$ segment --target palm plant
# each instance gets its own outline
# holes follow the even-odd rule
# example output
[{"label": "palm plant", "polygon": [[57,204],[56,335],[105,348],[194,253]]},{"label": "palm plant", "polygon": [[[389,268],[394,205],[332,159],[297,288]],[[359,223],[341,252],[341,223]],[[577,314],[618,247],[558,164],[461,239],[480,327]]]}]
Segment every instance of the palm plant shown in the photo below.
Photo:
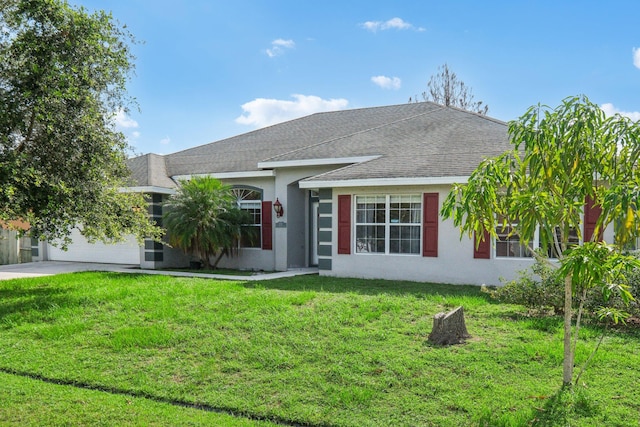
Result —
[{"label": "palm plant", "polygon": [[225,238],[222,244],[218,255],[213,264],[213,269],[215,269],[223,256],[227,256],[231,257],[237,254],[241,241],[252,241],[258,237],[256,233],[257,230],[253,227],[246,227],[246,224],[250,223],[252,219],[249,213],[234,206],[221,215]]},{"label": "palm plant", "polygon": [[[174,195],[164,204],[165,212],[163,216],[164,225],[167,230],[170,244],[183,250],[199,258],[206,268],[214,269],[223,255],[232,255],[237,247],[242,234],[242,224],[247,222],[244,212],[237,208],[235,199],[231,191],[231,187],[223,184],[217,179],[210,177],[197,177],[188,181],[184,181]],[[210,262],[215,256],[215,263]]]}]

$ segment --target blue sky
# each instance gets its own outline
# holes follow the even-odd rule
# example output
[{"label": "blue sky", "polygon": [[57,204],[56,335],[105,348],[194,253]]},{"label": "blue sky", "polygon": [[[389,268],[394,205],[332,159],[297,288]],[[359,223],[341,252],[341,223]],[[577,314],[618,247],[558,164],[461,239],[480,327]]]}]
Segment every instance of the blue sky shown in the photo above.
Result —
[{"label": "blue sky", "polygon": [[129,85],[129,94],[136,98],[140,109],[116,116],[119,129],[123,131],[138,154],[151,152],[166,154],[250,131],[266,125],[320,111],[401,104],[426,90],[429,79],[444,62],[473,90],[474,98],[488,104],[490,116],[506,121],[518,118],[529,106],[539,103],[556,106],[567,96],[584,94],[608,112],[619,111],[640,121],[640,4],[637,0],[581,1],[433,1],[429,0],[397,1],[312,1],[100,0],[69,0],[72,5],[108,10],[142,42],[133,48],[136,58],[136,73]]}]

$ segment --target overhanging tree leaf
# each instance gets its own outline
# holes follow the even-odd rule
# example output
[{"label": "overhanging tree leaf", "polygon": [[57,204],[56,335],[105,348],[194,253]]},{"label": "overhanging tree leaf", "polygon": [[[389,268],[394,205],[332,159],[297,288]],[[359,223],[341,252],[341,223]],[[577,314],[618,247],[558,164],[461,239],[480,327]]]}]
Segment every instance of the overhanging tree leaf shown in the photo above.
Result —
[{"label": "overhanging tree leaf", "polygon": [[129,148],[123,134],[116,131],[113,118],[118,111],[125,111],[130,102],[126,92],[126,83],[133,68],[133,57],[128,46],[135,41],[125,28],[118,25],[109,14],[100,11],[90,14],[82,8],[74,8],[59,0],[1,0],[0,5],[0,219],[25,219],[30,223],[32,236],[50,239],[66,238],[77,224],[89,239],[120,240],[132,233],[140,240],[146,237],[158,238],[162,232],[149,221],[145,209],[131,209],[146,206],[142,195],[116,191],[128,185],[129,172],[125,163]]}]

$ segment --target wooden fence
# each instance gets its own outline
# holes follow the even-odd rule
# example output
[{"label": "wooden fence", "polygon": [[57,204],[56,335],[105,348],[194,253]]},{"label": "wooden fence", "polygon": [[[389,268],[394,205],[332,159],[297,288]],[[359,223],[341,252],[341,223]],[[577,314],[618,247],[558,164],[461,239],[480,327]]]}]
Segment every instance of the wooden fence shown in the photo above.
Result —
[{"label": "wooden fence", "polygon": [[27,262],[31,262],[32,258],[31,253],[31,239],[25,236],[19,237],[17,232],[12,230],[0,229],[0,265],[22,263]]}]

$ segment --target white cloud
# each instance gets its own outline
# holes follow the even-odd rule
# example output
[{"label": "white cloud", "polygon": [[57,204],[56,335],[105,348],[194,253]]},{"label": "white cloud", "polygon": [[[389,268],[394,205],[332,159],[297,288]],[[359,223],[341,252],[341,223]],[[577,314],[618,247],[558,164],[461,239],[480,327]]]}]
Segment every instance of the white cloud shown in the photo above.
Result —
[{"label": "white cloud", "polygon": [[136,139],[140,137],[141,133],[138,131],[133,131],[131,134],[132,138]]},{"label": "white cloud", "polygon": [[633,60],[634,66],[640,69],[640,48],[633,48]]},{"label": "white cloud", "polygon": [[122,129],[138,128],[138,122],[134,120],[130,117],[127,114],[124,110],[120,109],[115,113],[114,119],[116,126]]},{"label": "white cloud", "polygon": [[286,48],[291,48],[295,47],[295,42],[292,40],[277,39],[272,42],[272,45],[276,46],[280,46]]},{"label": "white cloud", "polygon": [[401,79],[397,77],[389,77],[381,75],[377,76],[371,77],[371,81],[378,86],[384,89],[396,89],[394,90],[400,89],[401,85]]},{"label": "white cloud", "polygon": [[416,27],[400,18],[395,17],[386,21],[368,21],[359,25],[363,28],[372,32],[376,32],[379,30],[387,30],[391,29],[402,30],[406,30],[425,31],[425,29],[421,27]]},{"label": "white cloud", "polygon": [[348,103],[347,99],[332,99],[326,100],[316,96],[310,96],[293,94],[294,101],[272,99],[258,98],[242,105],[244,113],[236,119],[236,123],[254,126],[258,128],[267,126],[318,112],[342,110],[347,107]]},{"label": "white cloud", "polygon": [[629,118],[634,121],[640,121],[640,111],[632,112],[626,112],[618,110],[612,103],[606,103],[601,106],[601,108],[607,116],[612,116],[616,114],[620,114],[621,115]]},{"label": "white cloud", "polygon": [[271,42],[271,48],[267,49],[266,50],[267,55],[272,58],[280,55],[284,54],[286,49],[293,49],[295,46],[295,42],[292,40],[277,39]]},{"label": "white cloud", "polygon": [[160,144],[164,145],[168,145],[171,141],[170,137],[168,136],[166,136],[166,137],[160,140]]}]

